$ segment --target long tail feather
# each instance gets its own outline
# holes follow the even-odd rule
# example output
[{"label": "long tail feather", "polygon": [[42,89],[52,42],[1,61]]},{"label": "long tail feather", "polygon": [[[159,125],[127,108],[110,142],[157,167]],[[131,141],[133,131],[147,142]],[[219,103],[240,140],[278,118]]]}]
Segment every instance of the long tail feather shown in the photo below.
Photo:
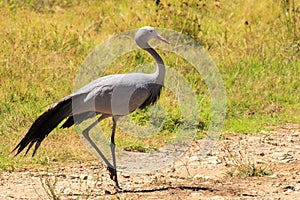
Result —
[{"label": "long tail feather", "polygon": [[66,128],[70,127],[75,124],[79,124],[85,120],[90,118],[94,117],[99,114],[100,113],[98,113],[91,111],[89,112],[85,112],[78,114],[70,116],[68,118],[60,128]]},{"label": "long tail feather", "polygon": [[68,97],[61,100],[55,105],[38,117],[34,123],[32,125],[25,136],[24,137],[19,143],[12,151],[13,153],[16,149],[17,151],[16,156],[20,153],[28,146],[28,148],[25,154],[26,155],[33,145],[35,143],[36,143],[33,155],[34,156],[41,143],[45,138],[62,120],[71,115],[72,111],[72,98]]}]

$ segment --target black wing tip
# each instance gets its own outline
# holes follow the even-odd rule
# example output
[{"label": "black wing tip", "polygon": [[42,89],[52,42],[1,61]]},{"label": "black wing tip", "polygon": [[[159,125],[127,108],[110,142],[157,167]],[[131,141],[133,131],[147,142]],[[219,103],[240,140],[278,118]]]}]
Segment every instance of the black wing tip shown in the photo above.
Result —
[{"label": "black wing tip", "polygon": [[[27,149],[24,155],[24,158],[26,156],[33,145],[35,141],[31,141],[29,144]],[[24,148],[25,148],[25,147],[24,146]]]},{"label": "black wing tip", "polygon": [[[41,143],[41,141],[36,141],[35,147],[33,152],[32,157],[35,157],[33,156],[37,153],[36,152],[38,149]],[[32,144],[34,143],[33,141]]]},{"label": "black wing tip", "polygon": [[11,154],[17,150],[16,155],[15,153],[14,157],[18,156],[28,145],[28,147],[24,155],[24,157],[26,156],[33,145],[35,143],[36,143],[35,148],[33,152],[32,158],[34,156],[37,150],[40,145],[41,141],[37,140],[32,140],[34,141],[25,142],[24,140],[20,140],[22,141],[9,153]]},{"label": "black wing tip", "polygon": [[[52,107],[39,116],[33,123],[25,136],[20,142],[12,151],[13,153],[16,149],[17,151],[16,156],[20,153],[28,146],[28,147],[25,154],[25,157],[29,151],[35,142],[36,144],[33,152],[33,156],[34,156],[41,143],[45,138],[54,128],[58,126],[61,121],[65,118],[69,116],[72,111],[72,98],[70,97],[66,97],[57,102],[57,104]],[[73,122],[72,117],[68,122],[67,126],[68,125],[69,125]]]},{"label": "black wing tip", "polygon": [[[11,150],[9,154],[11,154],[15,152],[20,146],[20,142],[12,151]],[[18,150],[13,157],[15,157],[20,153]]]},{"label": "black wing tip", "polygon": [[13,156],[15,157],[19,155],[27,145],[27,144],[24,140],[23,138],[10,153],[11,154],[16,151],[17,151],[15,155]]}]

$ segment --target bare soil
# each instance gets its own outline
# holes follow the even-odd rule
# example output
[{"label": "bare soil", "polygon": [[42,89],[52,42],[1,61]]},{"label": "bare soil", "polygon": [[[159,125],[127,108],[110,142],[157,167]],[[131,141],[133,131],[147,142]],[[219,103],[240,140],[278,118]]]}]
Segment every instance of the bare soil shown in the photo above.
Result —
[{"label": "bare soil", "polygon": [[0,172],[0,199],[54,199],[55,196],[59,199],[171,199],[264,199],[298,199],[300,195],[300,128],[298,124],[287,123],[283,127],[273,131],[250,135],[243,135],[225,134],[215,145],[211,152],[201,158],[197,155],[204,140],[200,140],[194,143],[184,157],[171,166],[160,171],[149,174],[119,174],[119,182],[124,191],[120,193],[115,193],[114,187],[106,169],[102,164],[94,163],[59,163],[48,170],[39,171],[27,169],[21,171],[5,172]]}]

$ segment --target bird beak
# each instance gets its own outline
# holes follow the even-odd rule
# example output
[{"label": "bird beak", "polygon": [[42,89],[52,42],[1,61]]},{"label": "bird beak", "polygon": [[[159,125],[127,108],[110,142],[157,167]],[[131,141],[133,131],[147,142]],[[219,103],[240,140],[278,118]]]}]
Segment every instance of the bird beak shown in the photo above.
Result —
[{"label": "bird beak", "polygon": [[156,38],[168,44],[170,44],[170,42],[166,40],[166,39],[159,35],[157,35]]}]

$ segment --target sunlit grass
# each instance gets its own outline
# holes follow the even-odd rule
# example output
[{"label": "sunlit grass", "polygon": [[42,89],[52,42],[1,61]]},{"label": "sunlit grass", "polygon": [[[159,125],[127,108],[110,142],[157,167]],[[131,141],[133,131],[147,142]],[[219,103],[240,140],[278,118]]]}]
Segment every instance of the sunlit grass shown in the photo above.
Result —
[{"label": "sunlit grass", "polygon": [[[227,132],[254,133],[274,127],[287,121],[300,123],[300,101],[299,80],[300,68],[299,55],[300,51],[299,24],[299,1],[276,1],[268,0],[263,2],[246,0],[229,2],[207,1],[161,1],[160,5],[155,5],[154,1],[123,1],[117,4],[110,1],[58,1],[54,0],[46,1],[31,0],[21,1],[4,1],[0,3],[1,26],[0,35],[0,121],[0,168],[10,170],[32,162],[46,165],[52,161],[88,160],[93,158],[85,151],[78,134],[72,128],[64,131],[56,129],[44,142],[35,158],[19,158],[11,159],[8,154],[26,132],[32,123],[50,104],[74,91],[76,74],[84,60],[94,47],[115,34],[146,25],[176,30],[188,35],[198,41],[210,54],[221,72],[226,89],[227,99],[227,119],[223,131]],[[200,75],[182,59],[168,53],[160,52],[168,66],[180,72],[190,83],[197,95],[200,114],[199,129],[197,138],[203,137],[203,133],[209,126],[211,105],[209,93]],[[160,131],[166,140],[181,122],[182,117],[175,104],[176,100],[165,90],[159,103],[168,111],[168,118]],[[137,65],[153,62],[150,56],[141,50],[121,58],[108,69],[104,74],[122,73],[134,70]],[[146,151],[157,148],[161,145],[155,140],[143,142],[132,139],[120,131],[119,142],[127,150]],[[147,113],[140,112],[130,116],[138,123],[148,123]],[[111,124],[103,122],[109,133]]]}]

